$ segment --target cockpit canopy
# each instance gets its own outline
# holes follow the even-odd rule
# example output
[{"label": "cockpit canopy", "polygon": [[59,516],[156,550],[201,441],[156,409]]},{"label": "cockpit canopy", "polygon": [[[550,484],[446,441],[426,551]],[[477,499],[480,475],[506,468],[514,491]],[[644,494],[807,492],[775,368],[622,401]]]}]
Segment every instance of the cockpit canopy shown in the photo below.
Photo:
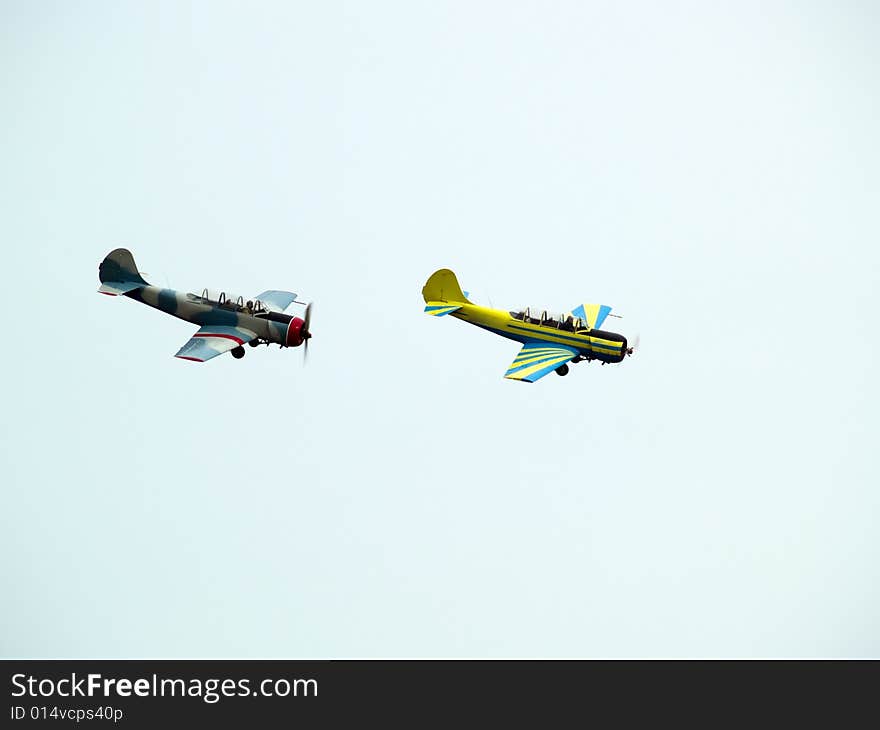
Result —
[{"label": "cockpit canopy", "polygon": [[191,301],[214,305],[232,311],[249,313],[255,315],[268,313],[269,309],[259,299],[246,299],[240,295],[230,294],[221,291],[220,293],[209,291],[206,287],[200,296],[192,293],[187,293],[187,298]]},{"label": "cockpit canopy", "polygon": [[514,310],[509,312],[514,319],[528,323],[568,331],[575,331],[583,329],[587,329],[587,325],[580,317],[576,317],[570,314],[562,314],[535,309],[533,312],[528,306],[520,310]]}]

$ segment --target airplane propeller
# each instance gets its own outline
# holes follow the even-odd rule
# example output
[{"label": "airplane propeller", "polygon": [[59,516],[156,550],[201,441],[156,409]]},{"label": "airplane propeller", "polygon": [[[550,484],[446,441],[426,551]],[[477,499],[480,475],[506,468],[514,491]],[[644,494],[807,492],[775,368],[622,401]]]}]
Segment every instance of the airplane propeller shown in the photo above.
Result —
[{"label": "airplane propeller", "polygon": [[304,349],[303,352],[303,364],[305,365],[307,361],[309,340],[312,336],[310,332],[310,322],[313,303],[309,302],[305,307],[304,321],[301,330],[301,336],[303,340]]},{"label": "airplane propeller", "polygon": [[632,344],[627,348],[627,356],[632,356],[639,347],[640,343],[640,334],[637,333]]}]

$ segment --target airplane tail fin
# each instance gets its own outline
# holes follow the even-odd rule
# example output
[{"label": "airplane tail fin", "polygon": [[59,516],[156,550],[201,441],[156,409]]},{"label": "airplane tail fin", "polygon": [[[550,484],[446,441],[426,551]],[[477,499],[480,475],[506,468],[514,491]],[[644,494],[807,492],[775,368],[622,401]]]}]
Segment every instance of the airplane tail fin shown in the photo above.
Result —
[{"label": "airplane tail fin", "polygon": [[425,302],[435,304],[443,303],[460,305],[472,303],[467,299],[467,295],[462,290],[454,273],[448,269],[442,269],[435,272],[429,277],[422,290],[423,297]]},{"label": "airplane tail fin", "polygon": [[462,291],[454,273],[448,269],[440,269],[430,276],[422,290],[423,297],[426,303],[425,312],[433,316],[443,316],[460,309],[463,304],[470,303],[466,293]]},{"label": "airplane tail fin", "polygon": [[105,294],[117,296],[142,287],[150,285],[143,278],[138,271],[131,252],[126,249],[120,248],[109,253],[101,263],[99,267],[99,278],[102,284],[98,291]]}]

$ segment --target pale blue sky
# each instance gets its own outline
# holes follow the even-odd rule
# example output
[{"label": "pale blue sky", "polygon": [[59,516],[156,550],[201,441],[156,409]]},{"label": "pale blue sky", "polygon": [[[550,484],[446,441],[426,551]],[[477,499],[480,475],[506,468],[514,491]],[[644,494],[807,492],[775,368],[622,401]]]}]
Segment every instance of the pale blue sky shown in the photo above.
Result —
[{"label": "pale blue sky", "polygon": [[[419,656],[877,656],[880,652],[877,339],[880,185],[878,12],[873,3],[315,2],[14,2],[0,1],[0,233],[8,321],[2,452],[3,656]],[[97,264],[115,247],[127,246],[153,282],[187,290],[288,288],[316,301],[309,367],[298,352],[264,348],[199,366],[172,358],[194,327],[132,302],[97,295]],[[623,334],[641,333],[642,350],[620,367],[586,366],[528,387],[501,378],[518,347],[459,322],[423,316],[420,289],[432,270],[450,266],[476,301],[498,306],[612,304]]]}]

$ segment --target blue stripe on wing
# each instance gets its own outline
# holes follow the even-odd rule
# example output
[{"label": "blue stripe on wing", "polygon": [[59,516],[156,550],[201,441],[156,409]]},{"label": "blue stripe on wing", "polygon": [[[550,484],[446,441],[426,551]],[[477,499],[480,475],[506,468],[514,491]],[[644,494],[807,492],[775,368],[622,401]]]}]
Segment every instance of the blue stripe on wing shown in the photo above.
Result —
[{"label": "blue stripe on wing", "polygon": [[535,342],[525,344],[505,374],[504,378],[519,380],[527,382],[533,382],[555,370],[579,354],[577,350],[563,346],[556,346]]},{"label": "blue stripe on wing", "polygon": [[599,329],[602,325],[610,312],[613,310],[611,306],[599,304],[582,304],[571,310],[571,314],[583,320],[589,329]]}]

